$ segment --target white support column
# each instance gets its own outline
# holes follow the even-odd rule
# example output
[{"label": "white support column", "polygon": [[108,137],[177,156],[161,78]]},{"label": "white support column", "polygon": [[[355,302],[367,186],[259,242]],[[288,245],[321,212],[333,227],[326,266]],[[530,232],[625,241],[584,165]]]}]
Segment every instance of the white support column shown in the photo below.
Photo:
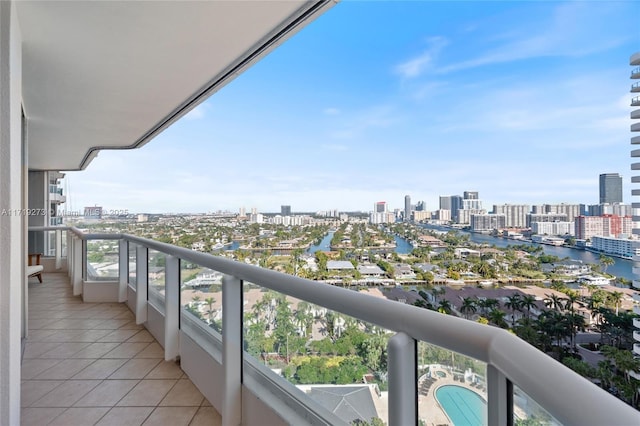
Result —
[{"label": "white support column", "polygon": [[142,324],[147,321],[148,289],[148,251],[147,247],[138,245],[136,249],[136,324]]},{"label": "white support column", "polygon": [[417,365],[417,341],[406,334],[401,332],[396,334],[389,339],[387,349],[388,358],[389,406],[389,425],[394,426],[417,425],[418,412]]},{"label": "white support column", "polygon": [[67,231],[67,271],[70,281],[72,281],[73,265],[73,255],[74,251],[73,240],[73,234],[69,231]]},{"label": "white support column", "polygon": [[225,426],[239,426],[242,422],[242,387],[243,375],[242,371],[243,365],[243,304],[242,281],[232,276],[224,275],[222,282],[222,307],[223,311],[222,356],[224,375],[223,401],[221,410],[222,422]]},{"label": "white support column", "polygon": [[507,378],[496,368],[488,363],[487,368],[487,399],[488,421],[488,425],[505,426],[513,425],[513,418],[508,415],[512,412],[512,407],[509,407],[509,403],[512,399],[509,393]]},{"label": "white support column", "polygon": [[127,291],[128,269],[128,244],[126,240],[120,238],[119,243],[119,281],[118,302],[122,303],[127,300]]},{"label": "white support column", "polygon": [[73,291],[74,296],[78,296],[82,294],[83,278],[83,261],[84,241],[78,237],[74,237],[74,270],[72,279]]},{"label": "white support column", "polygon": [[56,230],[55,233],[55,266],[56,270],[57,270],[61,269],[62,265],[62,236],[63,234],[61,230]]},{"label": "white support column", "polygon": [[165,316],[164,320],[165,332],[165,361],[174,360],[180,354],[179,339],[180,291],[180,260],[175,257],[167,255],[165,262]]},{"label": "white support column", "polygon": [[21,105],[22,97],[21,62],[22,44],[14,1],[0,1],[0,425],[20,425],[21,339],[25,323],[27,281],[25,272],[27,250],[25,243],[27,232],[25,219],[21,214],[27,206],[23,200],[23,194],[28,188],[23,176],[28,165],[24,157],[25,149],[23,145]]}]

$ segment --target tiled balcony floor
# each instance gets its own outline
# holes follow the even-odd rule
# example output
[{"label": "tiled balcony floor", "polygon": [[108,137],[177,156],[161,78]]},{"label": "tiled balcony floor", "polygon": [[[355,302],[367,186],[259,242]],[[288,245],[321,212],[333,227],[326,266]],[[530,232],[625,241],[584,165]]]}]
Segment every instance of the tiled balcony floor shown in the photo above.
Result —
[{"label": "tiled balcony floor", "polygon": [[26,341],[23,357],[21,398],[23,426],[34,425],[120,425],[221,425],[221,417],[186,376],[176,363],[164,361],[162,348],[144,328],[135,324],[134,316],[124,304],[112,303],[83,303],[81,298],[73,296],[67,275],[63,273],[44,274],[44,283],[40,284],[32,277],[29,284],[29,336]]}]

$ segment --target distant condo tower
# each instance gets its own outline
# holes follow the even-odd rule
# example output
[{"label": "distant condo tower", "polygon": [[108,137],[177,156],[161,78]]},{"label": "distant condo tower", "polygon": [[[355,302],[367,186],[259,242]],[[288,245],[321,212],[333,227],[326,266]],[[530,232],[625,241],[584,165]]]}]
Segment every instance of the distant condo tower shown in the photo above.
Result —
[{"label": "distant condo tower", "polygon": [[386,202],[384,201],[379,201],[381,202],[376,202],[374,205],[374,212],[377,213],[384,213],[387,211]]},{"label": "distant condo tower", "polygon": [[291,206],[289,205],[282,205],[281,208],[281,215],[284,216],[291,216]]},{"label": "distant condo tower", "polygon": [[404,221],[406,222],[410,221],[411,217],[411,197],[408,195],[406,195],[404,201]]},{"label": "distant condo tower", "polygon": [[599,179],[599,200],[600,204],[607,203],[611,204],[618,203],[622,203],[623,198],[622,191],[622,177],[617,173],[606,173],[604,174],[600,174]]}]

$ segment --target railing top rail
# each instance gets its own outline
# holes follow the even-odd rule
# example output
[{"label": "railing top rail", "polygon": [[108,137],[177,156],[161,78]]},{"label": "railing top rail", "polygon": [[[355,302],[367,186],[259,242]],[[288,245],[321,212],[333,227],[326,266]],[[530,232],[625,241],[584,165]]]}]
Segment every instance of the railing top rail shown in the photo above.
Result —
[{"label": "railing top rail", "polygon": [[[557,419],[565,424],[597,425],[602,424],[640,424],[640,413],[623,402],[604,391],[514,335],[504,330],[413,306],[387,300],[318,282],[167,244],[127,234],[85,234],[74,228],[67,228],[70,232],[79,233],[83,239],[123,239],[240,279],[312,303],[328,308],[396,332],[403,332],[417,340],[425,341],[493,365]],[[62,229],[60,227],[44,227],[32,230]],[[599,401],[596,403],[584,403],[587,401]]]}]

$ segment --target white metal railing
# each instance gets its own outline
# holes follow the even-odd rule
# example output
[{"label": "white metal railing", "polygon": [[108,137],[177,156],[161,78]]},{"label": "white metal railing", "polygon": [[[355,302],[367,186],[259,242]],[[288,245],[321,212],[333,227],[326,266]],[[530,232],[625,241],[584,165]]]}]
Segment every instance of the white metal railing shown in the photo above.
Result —
[{"label": "white metal railing", "polygon": [[321,283],[127,234],[85,234],[75,228],[32,227],[30,231],[69,231],[68,265],[74,294],[81,294],[86,265],[86,241],[91,240],[119,240],[119,302],[126,301],[128,278],[127,268],[129,260],[129,242],[137,247],[136,272],[137,303],[135,311],[137,324],[147,320],[146,252],[150,249],[166,254],[165,309],[165,359],[170,360],[178,356],[180,269],[180,259],[223,273],[222,305],[223,317],[222,354],[224,399],[221,410],[223,424],[241,424],[243,369],[242,283],[247,282],[345,314],[395,332],[388,345],[389,425],[418,424],[417,411],[418,399],[416,345],[421,340],[487,363],[487,421],[489,425],[513,425],[513,387],[517,386],[561,423],[571,425],[640,424],[640,413],[519,338],[502,329],[375,297]]}]

